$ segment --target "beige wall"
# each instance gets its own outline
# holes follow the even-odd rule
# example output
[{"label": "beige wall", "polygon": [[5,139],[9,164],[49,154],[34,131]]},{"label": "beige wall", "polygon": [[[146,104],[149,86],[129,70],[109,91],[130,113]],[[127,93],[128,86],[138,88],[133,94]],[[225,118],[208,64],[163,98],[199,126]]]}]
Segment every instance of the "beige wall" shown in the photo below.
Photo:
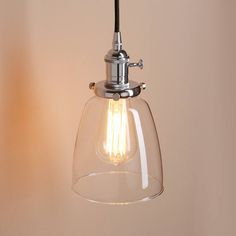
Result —
[{"label": "beige wall", "polygon": [[45,1],[37,0],[0,0],[0,209],[0,236],[7,236],[105,236],[174,236],[236,236],[236,191],[235,186],[236,170],[236,124],[236,48],[235,44],[236,14],[236,5],[234,0],[152,0],[122,0],[122,28],[125,45],[133,60],[142,57],[145,61],[144,71],[132,70],[131,78],[148,83],[148,88],[142,96],[149,101],[158,127],[163,156],[165,192],[156,200],[143,204],[120,207],[115,207],[92,204],[80,199],[70,190],[73,147],[77,127],[84,103],[92,95],[88,88],[88,82],[104,79],[104,68],[103,57],[110,47],[113,27],[112,0],[49,0]]}]

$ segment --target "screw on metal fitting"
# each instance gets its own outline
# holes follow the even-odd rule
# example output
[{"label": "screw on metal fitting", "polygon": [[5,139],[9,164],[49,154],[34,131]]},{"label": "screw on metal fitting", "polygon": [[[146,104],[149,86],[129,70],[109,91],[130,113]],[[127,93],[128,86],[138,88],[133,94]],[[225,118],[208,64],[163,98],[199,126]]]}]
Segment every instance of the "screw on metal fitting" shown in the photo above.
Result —
[{"label": "screw on metal fitting", "polygon": [[129,63],[128,66],[131,67],[140,67],[138,68],[143,69],[143,60],[141,59],[140,58],[139,62],[135,63]]},{"label": "screw on metal fitting", "polygon": [[140,88],[144,90],[146,89],[146,83],[142,82],[141,84],[140,82]]},{"label": "screw on metal fitting", "polygon": [[89,82],[89,89],[94,90],[95,86],[95,82],[91,82],[90,84]]},{"label": "screw on metal fitting", "polygon": [[114,93],[112,97],[114,101],[118,101],[120,99],[120,95],[117,93],[115,93],[115,95]]}]

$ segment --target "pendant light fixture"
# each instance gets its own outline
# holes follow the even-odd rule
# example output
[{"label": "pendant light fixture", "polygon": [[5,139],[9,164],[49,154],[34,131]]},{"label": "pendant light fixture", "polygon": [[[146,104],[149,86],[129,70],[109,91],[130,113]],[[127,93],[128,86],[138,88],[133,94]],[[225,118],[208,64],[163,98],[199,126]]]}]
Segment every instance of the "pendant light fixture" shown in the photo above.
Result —
[{"label": "pendant light fixture", "polygon": [[150,200],[161,194],[163,190],[163,180],[161,156],[160,148],[156,129],[152,114],[146,101],[139,97],[140,93],[147,86],[143,83],[140,83],[130,80],[128,76],[129,68],[134,67],[144,68],[142,59],[137,63],[130,63],[128,54],[123,48],[119,23],[119,0],[115,0],[115,27],[112,48],[105,57],[106,69],[106,80],[95,83],[90,83],[89,88],[96,94],[86,103],[81,120],[77,136],[74,154],[73,173],[73,179],[72,188],[77,194],[86,199],[94,202],[112,204],[127,204],[142,201]]}]

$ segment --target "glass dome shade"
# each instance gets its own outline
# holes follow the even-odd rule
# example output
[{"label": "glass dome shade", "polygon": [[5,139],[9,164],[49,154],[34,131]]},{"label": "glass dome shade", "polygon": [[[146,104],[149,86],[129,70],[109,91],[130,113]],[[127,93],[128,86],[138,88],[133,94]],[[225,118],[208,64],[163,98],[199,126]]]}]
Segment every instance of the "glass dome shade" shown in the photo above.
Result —
[{"label": "glass dome shade", "polygon": [[163,190],[163,180],[161,155],[159,143],[155,125],[150,109],[146,101],[138,97],[117,100],[102,98],[95,96],[90,99],[86,104],[81,118],[75,146],[73,168],[73,179],[72,188],[77,194],[86,199],[94,202],[112,204],[127,204],[142,201],[150,200],[161,194]]}]

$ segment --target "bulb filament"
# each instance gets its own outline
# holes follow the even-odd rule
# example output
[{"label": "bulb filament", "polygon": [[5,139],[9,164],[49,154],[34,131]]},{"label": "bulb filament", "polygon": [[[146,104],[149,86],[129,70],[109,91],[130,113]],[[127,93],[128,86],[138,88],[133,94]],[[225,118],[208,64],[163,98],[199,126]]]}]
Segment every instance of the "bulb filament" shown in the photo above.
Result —
[{"label": "bulb filament", "polygon": [[111,99],[109,100],[107,117],[106,138],[104,148],[109,157],[109,161],[116,165],[127,160],[128,159],[127,150],[130,150],[129,129],[128,125],[128,121],[126,101],[125,99],[119,99],[117,102]]}]

